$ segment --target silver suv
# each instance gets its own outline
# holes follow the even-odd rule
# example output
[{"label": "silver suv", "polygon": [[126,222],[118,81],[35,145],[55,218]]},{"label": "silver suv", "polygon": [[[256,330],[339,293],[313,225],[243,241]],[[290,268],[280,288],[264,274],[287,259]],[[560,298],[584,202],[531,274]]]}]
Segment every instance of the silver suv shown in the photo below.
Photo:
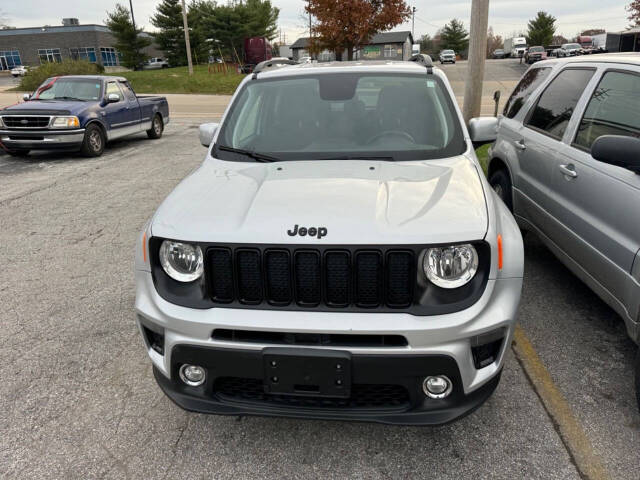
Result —
[{"label": "silver suv", "polygon": [[563,263],[569,268],[624,319],[629,335],[637,344],[640,340],[640,54],[608,54],[604,55],[539,62],[527,71],[509,99],[499,120],[497,140],[491,149],[488,170],[491,185],[513,212],[519,224],[526,229],[534,230]]},{"label": "silver suv", "polygon": [[379,62],[289,65],[286,59],[260,65],[238,88],[220,124],[202,125],[200,141],[209,148],[203,163],[166,198],[140,236],[136,256],[136,317],[160,387],[179,405],[188,410],[221,414],[251,414],[377,421],[387,423],[435,424],[450,421],[473,410],[489,397],[498,383],[513,332],[522,284],[523,242],[514,218],[486,182],[471,142],[484,140],[483,119],[475,120],[469,135],[445,75],[425,55],[420,62]]}]

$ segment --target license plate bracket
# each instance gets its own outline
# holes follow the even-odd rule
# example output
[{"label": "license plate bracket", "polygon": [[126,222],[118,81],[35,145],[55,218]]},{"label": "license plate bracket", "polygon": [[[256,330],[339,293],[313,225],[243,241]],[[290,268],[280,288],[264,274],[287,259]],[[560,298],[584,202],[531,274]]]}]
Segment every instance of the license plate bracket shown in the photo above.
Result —
[{"label": "license plate bracket", "polygon": [[272,394],[282,394],[300,396],[326,397],[337,398],[349,398],[351,391],[351,352],[333,350],[305,349],[270,347],[263,349],[264,387],[265,393]]}]

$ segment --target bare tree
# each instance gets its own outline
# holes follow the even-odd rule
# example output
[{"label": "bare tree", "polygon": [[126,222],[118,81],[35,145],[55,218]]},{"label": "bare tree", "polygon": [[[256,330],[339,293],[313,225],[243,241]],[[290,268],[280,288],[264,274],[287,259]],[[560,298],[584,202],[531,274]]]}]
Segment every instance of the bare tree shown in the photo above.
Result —
[{"label": "bare tree", "polygon": [[9,25],[9,20],[8,18],[2,9],[0,9],[0,28],[8,27]]}]

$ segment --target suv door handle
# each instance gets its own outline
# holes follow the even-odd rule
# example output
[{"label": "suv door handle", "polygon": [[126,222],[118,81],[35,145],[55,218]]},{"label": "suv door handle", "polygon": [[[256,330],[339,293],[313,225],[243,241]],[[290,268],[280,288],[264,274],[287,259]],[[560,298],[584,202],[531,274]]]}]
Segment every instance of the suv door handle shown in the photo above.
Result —
[{"label": "suv door handle", "polygon": [[562,164],[558,166],[558,167],[564,175],[565,175],[572,178],[576,178],[578,175],[573,164]]},{"label": "suv door handle", "polygon": [[519,150],[523,151],[526,150],[527,147],[524,142],[524,139],[522,139],[515,142],[515,147]]}]

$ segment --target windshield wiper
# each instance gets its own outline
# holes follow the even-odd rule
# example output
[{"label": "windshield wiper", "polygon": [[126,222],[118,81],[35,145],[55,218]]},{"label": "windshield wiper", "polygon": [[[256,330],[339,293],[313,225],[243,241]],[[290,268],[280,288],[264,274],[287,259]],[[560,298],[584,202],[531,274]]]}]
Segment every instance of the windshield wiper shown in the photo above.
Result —
[{"label": "windshield wiper", "polygon": [[323,159],[324,160],[372,160],[389,161],[393,161],[395,160],[393,156],[380,156],[370,155],[372,156],[366,155],[346,155],[344,156],[340,156]]},{"label": "windshield wiper", "polygon": [[71,100],[82,101],[87,101],[79,98],[67,96],[61,96],[59,97],[54,97],[53,99]]},{"label": "windshield wiper", "polygon": [[258,162],[266,162],[264,163],[280,161],[280,159],[272,156],[266,155],[253,151],[235,148],[222,145],[218,145],[215,147],[219,150],[243,155],[253,159]]}]

